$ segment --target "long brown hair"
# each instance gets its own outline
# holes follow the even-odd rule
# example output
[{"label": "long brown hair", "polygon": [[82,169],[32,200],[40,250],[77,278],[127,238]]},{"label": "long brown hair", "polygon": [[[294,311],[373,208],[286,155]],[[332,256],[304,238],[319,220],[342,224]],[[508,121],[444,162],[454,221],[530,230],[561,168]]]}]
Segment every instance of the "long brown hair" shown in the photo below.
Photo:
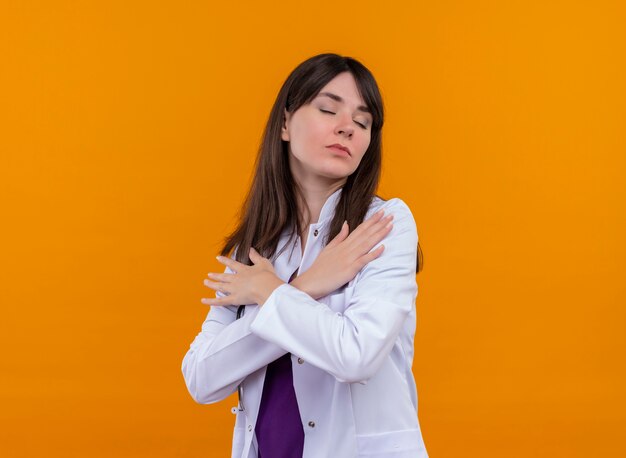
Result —
[{"label": "long brown hair", "polygon": [[[252,246],[264,257],[272,258],[275,254],[280,237],[285,227],[292,230],[292,238],[303,232],[298,211],[296,193],[301,193],[289,169],[288,142],[281,139],[281,129],[284,119],[284,110],[293,113],[302,106],[311,102],[325,85],[342,72],[350,72],[355,79],[358,91],[372,114],[371,137],[369,146],[356,170],[347,179],[342,190],[325,244],[339,233],[345,219],[348,223],[351,232],[362,222],[374,197],[380,180],[382,158],[381,139],[384,116],[383,102],[376,82],[370,71],[355,59],[331,53],[326,53],[311,57],[296,67],[287,78],[279,92],[269,116],[255,162],[255,171],[252,183],[239,214],[239,222],[237,228],[225,238],[221,256],[229,256],[232,250],[236,249],[235,260],[250,266],[249,251]],[[418,242],[417,273],[422,269],[421,249]]]}]

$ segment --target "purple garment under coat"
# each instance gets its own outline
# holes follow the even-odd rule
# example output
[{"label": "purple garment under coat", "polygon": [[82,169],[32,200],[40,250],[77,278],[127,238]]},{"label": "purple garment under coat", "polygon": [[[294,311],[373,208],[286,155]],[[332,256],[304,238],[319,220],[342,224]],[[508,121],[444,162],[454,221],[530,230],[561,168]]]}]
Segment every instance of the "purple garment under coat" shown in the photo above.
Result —
[{"label": "purple garment under coat", "polygon": [[291,360],[291,354],[288,353],[269,364],[267,368],[260,407],[255,429],[259,450],[258,458],[302,458],[304,442],[304,432],[293,385],[293,378]]}]

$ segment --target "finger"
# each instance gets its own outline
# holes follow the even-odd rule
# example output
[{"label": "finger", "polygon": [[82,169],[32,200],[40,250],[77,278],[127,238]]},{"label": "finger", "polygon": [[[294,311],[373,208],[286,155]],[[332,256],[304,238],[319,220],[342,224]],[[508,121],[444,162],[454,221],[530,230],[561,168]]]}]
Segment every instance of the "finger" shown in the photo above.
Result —
[{"label": "finger", "polygon": [[212,282],[208,280],[204,279],[204,285],[216,291],[217,291],[227,294],[225,293],[230,293],[229,288],[228,288],[226,283],[220,282]]},{"label": "finger", "polygon": [[384,209],[380,209],[371,215],[367,220],[375,219],[379,219],[379,218],[384,216]]},{"label": "finger", "polygon": [[224,297],[218,298],[203,298],[201,299],[201,303],[212,306],[225,306],[234,305],[232,300],[229,295]]},{"label": "finger", "polygon": [[361,269],[370,262],[377,258],[383,253],[384,249],[384,245],[380,245],[380,246],[368,253],[362,256],[359,260],[359,264]]},{"label": "finger", "polygon": [[253,264],[257,265],[256,264],[263,261],[266,258],[264,258],[256,251],[254,247],[250,247],[249,253],[249,257]]},{"label": "finger", "polygon": [[380,245],[380,246],[373,250],[365,256],[366,260],[367,264],[368,263],[381,256],[385,248],[385,246],[384,245]]},{"label": "finger", "polygon": [[216,256],[216,259],[221,263],[227,266],[233,271],[236,273],[241,269],[244,265],[230,258],[225,257],[221,256]]},{"label": "finger", "polygon": [[393,227],[392,223],[393,215],[391,214],[369,225],[369,227],[363,223],[348,237],[350,250],[352,252],[356,252],[357,256],[367,253],[387,235]]},{"label": "finger", "polygon": [[381,209],[365,220],[354,229],[350,235],[354,234],[358,235],[361,233],[366,231],[372,226],[378,222],[383,218],[385,210]]},{"label": "finger", "polygon": [[385,239],[385,238],[393,228],[393,225],[390,221],[385,227],[379,228],[376,232],[372,233],[365,234],[356,241],[353,248],[357,253],[359,255],[367,253],[375,246]]},{"label": "finger", "polygon": [[379,221],[384,217],[384,211],[385,210],[381,209],[362,222],[357,228],[358,230],[358,227],[362,227],[362,230],[367,228],[375,224]]},{"label": "finger", "polygon": [[385,212],[384,209],[380,209],[369,217],[370,218],[365,219],[364,222],[374,223],[378,221],[385,216]]},{"label": "finger", "polygon": [[392,219],[391,217],[386,223],[384,226],[380,225],[377,224],[373,233],[373,234],[370,236],[379,241],[383,239],[393,228],[393,224]]},{"label": "finger", "polygon": [[394,216],[393,214],[388,214],[372,224],[368,229],[369,230],[376,230],[381,227],[383,227],[390,223],[393,220]]},{"label": "finger", "polygon": [[253,263],[254,265],[263,264],[270,266],[273,268],[273,265],[270,259],[266,258],[253,248],[251,246],[250,253],[250,259]]},{"label": "finger", "polygon": [[373,236],[377,236],[380,232],[384,232],[388,230],[388,229],[392,227],[393,213],[382,218],[370,226],[364,229],[362,235],[368,238]]},{"label": "finger", "polygon": [[230,283],[232,280],[232,276],[235,274],[221,273],[208,273],[207,276],[212,279],[215,280],[225,283]]},{"label": "finger", "polygon": [[350,251],[355,253],[358,257],[368,252],[386,238],[394,227],[390,217],[388,224],[382,227],[378,224],[370,229],[370,231],[363,233],[357,238],[353,240]]},{"label": "finger", "polygon": [[343,224],[338,234],[325,246],[333,246],[339,243],[345,239],[349,233],[349,226],[346,220]]}]

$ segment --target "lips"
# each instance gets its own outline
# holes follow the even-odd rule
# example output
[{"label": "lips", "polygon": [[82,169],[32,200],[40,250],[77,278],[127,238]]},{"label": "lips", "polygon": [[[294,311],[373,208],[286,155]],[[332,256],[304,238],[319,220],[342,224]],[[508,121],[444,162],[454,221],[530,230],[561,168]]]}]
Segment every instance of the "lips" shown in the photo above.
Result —
[{"label": "lips", "polygon": [[351,155],[349,148],[340,144],[335,144],[327,146],[327,148],[334,148],[339,149],[344,151],[350,155]]}]

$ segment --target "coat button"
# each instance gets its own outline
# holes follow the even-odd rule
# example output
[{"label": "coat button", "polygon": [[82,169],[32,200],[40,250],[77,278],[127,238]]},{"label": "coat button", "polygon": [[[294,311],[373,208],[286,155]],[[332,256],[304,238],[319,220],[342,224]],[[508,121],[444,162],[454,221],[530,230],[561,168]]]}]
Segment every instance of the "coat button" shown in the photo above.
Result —
[{"label": "coat button", "polygon": [[318,229],[315,229],[313,235],[316,236],[320,233],[319,232]]},{"label": "coat button", "polygon": [[303,364],[304,362],[303,358],[299,357],[297,360],[298,364]]},{"label": "coat button", "polygon": [[309,421],[308,424],[309,427],[314,428],[315,426],[315,422],[313,421]]},{"label": "coat button", "polygon": [[248,425],[248,431],[251,432],[252,430],[252,425]]}]

